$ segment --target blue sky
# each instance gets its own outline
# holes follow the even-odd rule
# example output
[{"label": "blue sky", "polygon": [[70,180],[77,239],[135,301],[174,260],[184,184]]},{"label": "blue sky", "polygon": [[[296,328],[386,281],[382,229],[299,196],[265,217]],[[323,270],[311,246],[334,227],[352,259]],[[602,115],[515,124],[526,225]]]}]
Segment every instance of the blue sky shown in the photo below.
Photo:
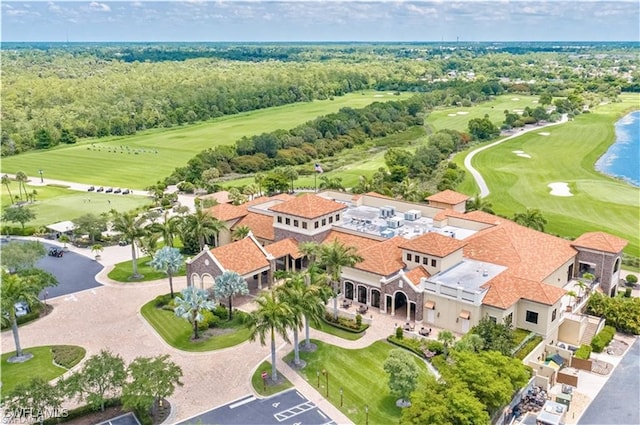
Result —
[{"label": "blue sky", "polygon": [[455,41],[457,37],[461,41],[640,41],[639,29],[640,9],[638,0],[593,1],[589,0],[513,0],[359,1],[241,1],[231,0],[209,1],[2,1],[2,41],[341,41]]}]

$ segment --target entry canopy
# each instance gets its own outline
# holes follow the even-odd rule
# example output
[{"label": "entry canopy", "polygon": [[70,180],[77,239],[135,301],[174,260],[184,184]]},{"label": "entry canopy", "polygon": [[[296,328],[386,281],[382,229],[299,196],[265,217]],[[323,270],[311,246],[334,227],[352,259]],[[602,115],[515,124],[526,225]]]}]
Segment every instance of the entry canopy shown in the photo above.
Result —
[{"label": "entry canopy", "polygon": [[57,232],[64,233],[73,231],[75,228],[75,224],[71,221],[62,221],[57,223],[51,224],[46,226],[46,228],[55,232]]}]

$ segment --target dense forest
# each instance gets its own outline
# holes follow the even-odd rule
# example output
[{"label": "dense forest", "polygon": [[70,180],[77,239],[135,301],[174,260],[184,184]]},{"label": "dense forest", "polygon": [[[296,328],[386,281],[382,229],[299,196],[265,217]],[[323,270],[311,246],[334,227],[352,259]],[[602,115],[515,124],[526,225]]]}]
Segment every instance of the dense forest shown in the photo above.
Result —
[{"label": "dense forest", "polygon": [[85,138],[133,134],[144,129],[170,127],[267,107],[327,98],[365,89],[424,92],[450,90],[447,102],[477,102],[485,96],[502,91],[560,94],[568,90],[576,93],[597,92],[602,96],[612,98],[622,91],[637,91],[639,78],[635,44],[565,44],[561,46],[548,43],[400,44],[256,44],[247,46],[236,44],[38,44],[4,43],[2,51],[2,156],[11,155],[34,149],[44,149]]}]

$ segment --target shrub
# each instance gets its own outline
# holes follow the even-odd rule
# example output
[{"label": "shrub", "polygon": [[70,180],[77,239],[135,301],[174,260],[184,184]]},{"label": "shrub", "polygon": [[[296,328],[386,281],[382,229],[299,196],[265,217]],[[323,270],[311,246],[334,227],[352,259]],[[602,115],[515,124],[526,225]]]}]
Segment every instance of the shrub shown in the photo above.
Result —
[{"label": "shrub", "polygon": [[630,298],[632,293],[632,288],[628,287],[624,289],[626,290],[625,291],[623,296],[626,298]]},{"label": "shrub", "polygon": [[591,346],[582,344],[580,347],[574,354],[574,357],[581,359],[585,359],[586,360],[590,358],[590,353],[591,355],[592,350]]},{"label": "shrub", "polygon": [[411,338],[399,338],[395,335],[392,335],[387,338],[387,341],[395,345],[406,349],[422,357],[423,357],[423,353],[424,345],[423,341],[419,340],[415,337]]},{"label": "shrub", "polygon": [[627,283],[628,284],[632,286],[636,286],[635,285],[638,281],[638,277],[632,274],[628,274],[625,279]]},{"label": "shrub", "polygon": [[356,326],[359,328],[361,327],[362,323],[362,316],[359,314],[358,313],[355,317]]},{"label": "shrub", "polygon": [[592,339],[591,346],[594,352],[599,353],[603,351],[606,346],[610,343],[613,338],[615,334],[615,328],[611,326],[606,326]]},{"label": "shrub", "polygon": [[70,369],[76,365],[85,357],[86,351],[84,348],[76,346],[64,345],[58,346],[53,346],[51,350],[52,350],[54,363],[55,363],[65,368]]},{"label": "shrub", "polygon": [[395,332],[395,337],[400,340],[404,339],[403,338],[403,331],[402,327],[396,327]]},{"label": "shrub", "polygon": [[223,305],[219,304],[213,311],[213,314],[220,319],[225,320],[228,318],[228,312],[227,308]]},{"label": "shrub", "polygon": [[202,331],[208,329],[213,321],[216,320],[214,315],[211,311],[207,310],[204,310],[201,312],[202,318],[198,323],[198,329]]},{"label": "shrub", "polygon": [[323,320],[330,325],[350,332],[360,333],[367,329],[369,325],[365,324],[361,324],[361,326],[357,326],[356,322],[357,321],[342,317],[339,317],[335,320],[332,313],[327,312]]},{"label": "shrub", "polygon": [[434,352],[438,355],[443,353],[444,351],[444,346],[440,341],[434,340],[428,340],[425,344],[425,348],[430,351]]},{"label": "shrub", "polygon": [[157,308],[161,308],[166,305],[173,301],[170,294],[164,294],[166,295],[161,295],[157,296],[154,300],[154,304]]}]

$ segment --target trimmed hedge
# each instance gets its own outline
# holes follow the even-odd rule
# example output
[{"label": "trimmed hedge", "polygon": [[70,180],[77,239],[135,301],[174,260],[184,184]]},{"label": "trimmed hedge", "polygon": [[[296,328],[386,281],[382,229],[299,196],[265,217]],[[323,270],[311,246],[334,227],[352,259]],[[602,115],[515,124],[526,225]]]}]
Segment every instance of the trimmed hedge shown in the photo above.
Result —
[{"label": "trimmed hedge", "polygon": [[1,233],[5,235],[24,236],[31,236],[35,234],[38,230],[38,228],[31,226],[27,226],[23,229],[19,226],[2,226]]},{"label": "trimmed hedge", "polygon": [[581,359],[588,360],[592,351],[592,350],[591,346],[582,344],[580,347],[574,354],[574,357]]},{"label": "trimmed hedge", "polygon": [[424,350],[428,350],[438,355],[443,353],[444,347],[442,343],[436,340],[418,339],[414,337],[410,338],[398,338],[394,335],[392,335],[387,338],[388,342],[392,344],[408,350],[424,358]]},{"label": "trimmed hedge", "polygon": [[[68,410],[66,416],[58,418],[49,418],[43,421],[43,425],[53,425],[67,422],[77,418],[79,418],[98,411],[90,405],[84,405],[74,409]],[[117,398],[112,399],[105,400],[105,408],[117,406],[121,406],[121,401]]]},{"label": "trimmed hedge", "polygon": [[596,335],[595,335],[591,342],[591,347],[594,352],[599,353],[603,351],[606,346],[610,343],[614,336],[616,331],[614,327],[610,326],[606,326]]},{"label": "trimmed hedge", "polygon": [[85,349],[81,347],[68,345],[57,345],[52,347],[53,361],[57,364],[67,369],[70,369],[79,363],[84,357],[86,353]]},{"label": "trimmed hedge", "polygon": [[542,341],[542,337],[538,335],[536,335],[524,345],[515,353],[514,357],[518,359],[522,360]]},{"label": "trimmed hedge", "polygon": [[336,322],[333,317],[332,313],[326,313],[325,317],[321,320],[327,324],[346,331],[353,333],[361,333],[365,331],[370,325],[363,323],[358,327],[356,321],[342,317],[338,317],[338,321]]}]

